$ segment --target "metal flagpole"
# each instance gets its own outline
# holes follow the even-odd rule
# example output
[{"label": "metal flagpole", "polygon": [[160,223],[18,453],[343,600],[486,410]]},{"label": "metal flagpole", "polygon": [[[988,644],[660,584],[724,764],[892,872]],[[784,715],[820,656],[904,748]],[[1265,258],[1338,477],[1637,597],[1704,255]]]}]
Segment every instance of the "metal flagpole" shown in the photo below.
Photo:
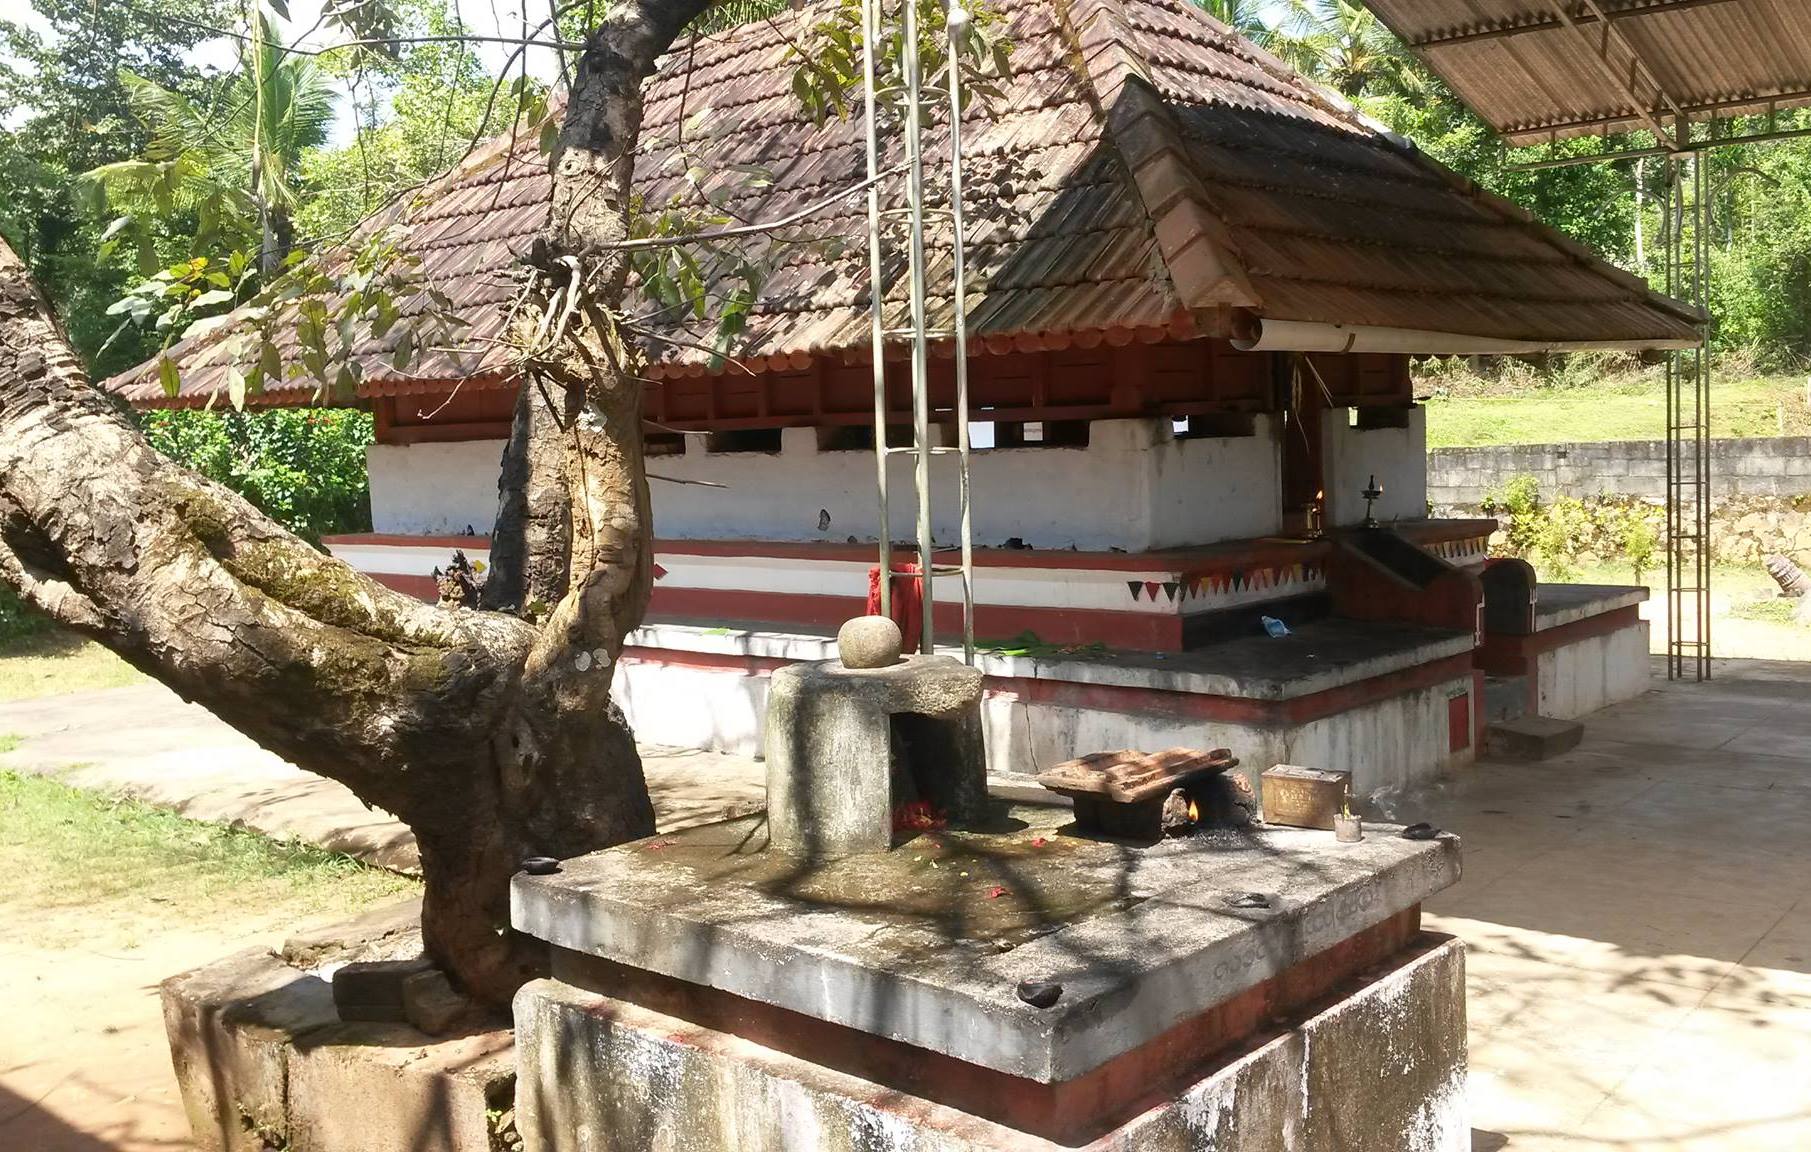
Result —
[{"label": "metal flagpole", "polygon": [[920,652],[934,652],[934,547],[930,499],[930,433],[928,383],[928,331],[924,227],[924,172],[922,148],[922,81],[918,37],[918,6],[915,0],[904,0],[901,60],[903,74],[907,204],[910,215],[908,250],[916,488],[918,492],[917,533],[923,600]]},{"label": "metal flagpole", "polygon": [[867,139],[867,172],[870,183],[867,196],[874,405],[874,437],[879,513],[878,529],[879,614],[891,615],[892,593],[891,529],[888,483],[889,446],[887,436],[887,414],[882,232],[881,227],[881,194],[878,180],[880,161],[876,51],[880,28],[879,0],[862,0],[864,81]]},{"label": "metal flagpole", "polygon": [[950,210],[952,226],[952,298],[956,420],[958,444],[961,564],[960,572],[963,591],[963,641],[965,662],[972,665],[975,657],[973,552],[970,477],[970,441],[967,344],[966,335],[966,264],[963,195],[962,93],[958,55],[959,42],[971,19],[958,0],[949,0],[946,10],[947,51],[946,55],[950,148]]},{"label": "metal flagpole", "polygon": [[[916,531],[923,605],[919,650],[934,651],[936,576],[961,576],[964,660],[974,660],[974,598],[966,323],[966,261],[962,190],[961,90],[957,52],[971,18],[957,0],[945,0],[946,82],[940,87],[923,83],[919,15],[915,0],[901,3],[900,85],[886,90],[900,94],[906,164],[904,209],[884,209],[878,185],[869,190],[869,230],[877,476],[881,529],[882,612],[890,612],[891,543],[888,462],[893,454],[912,453],[916,498]],[[931,478],[932,457],[947,454],[957,456],[961,555],[960,566],[936,565]],[[879,49],[886,39],[886,0],[863,0],[864,44],[869,174],[877,177],[882,163]],[[950,113],[949,207],[934,211],[927,206],[924,136],[924,96],[939,90],[946,96]],[[895,447],[887,443],[886,338],[909,339],[914,443]],[[937,213],[948,214],[953,249],[950,294],[953,321],[948,329],[930,329],[926,219]],[[929,361],[931,341],[948,339],[954,348],[956,446],[932,444]],[[906,220],[909,324],[890,328],[885,321],[885,219],[898,216]]]}]

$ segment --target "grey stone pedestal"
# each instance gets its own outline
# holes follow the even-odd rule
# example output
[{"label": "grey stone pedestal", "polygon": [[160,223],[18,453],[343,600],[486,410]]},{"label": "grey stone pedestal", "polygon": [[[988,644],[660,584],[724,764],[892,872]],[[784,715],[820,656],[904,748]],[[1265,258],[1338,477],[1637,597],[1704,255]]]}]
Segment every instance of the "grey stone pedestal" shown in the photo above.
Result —
[{"label": "grey stone pedestal", "polygon": [[894,811],[905,804],[921,801],[956,826],[980,819],[987,804],[985,755],[980,714],[983,674],[948,656],[914,656],[884,669],[849,669],[836,662],[795,665],[773,673],[768,704],[767,748],[769,837],[772,848],[790,856],[823,860],[888,850],[892,843]]}]

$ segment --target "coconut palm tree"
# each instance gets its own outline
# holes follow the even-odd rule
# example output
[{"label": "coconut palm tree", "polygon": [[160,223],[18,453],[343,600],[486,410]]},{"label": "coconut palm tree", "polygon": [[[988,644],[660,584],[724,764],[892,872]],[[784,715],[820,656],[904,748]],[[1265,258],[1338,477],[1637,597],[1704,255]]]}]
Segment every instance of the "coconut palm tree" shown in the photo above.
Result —
[{"label": "coconut palm tree", "polygon": [[1407,61],[1398,41],[1372,11],[1355,0],[1289,0],[1280,27],[1288,48],[1280,54],[1299,70],[1353,100],[1398,81]]},{"label": "coconut palm tree", "polygon": [[196,249],[207,249],[222,240],[256,239],[264,272],[276,270],[292,242],[291,215],[295,208],[303,151],[326,142],[335,97],[330,78],[311,57],[293,53],[282,45],[265,13],[259,11],[243,48],[240,68],[206,108],[182,94],[125,71],[121,76],[133,108],[152,134],[145,156],[92,169],[85,177],[123,217],[109,231],[117,232],[128,218],[139,226],[143,251],[151,221],[194,220]]},{"label": "coconut palm tree", "polygon": [[1193,0],[1202,10],[1247,40],[1293,64],[1287,38],[1280,30],[1264,20],[1261,14],[1264,10],[1276,6],[1266,0]]}]

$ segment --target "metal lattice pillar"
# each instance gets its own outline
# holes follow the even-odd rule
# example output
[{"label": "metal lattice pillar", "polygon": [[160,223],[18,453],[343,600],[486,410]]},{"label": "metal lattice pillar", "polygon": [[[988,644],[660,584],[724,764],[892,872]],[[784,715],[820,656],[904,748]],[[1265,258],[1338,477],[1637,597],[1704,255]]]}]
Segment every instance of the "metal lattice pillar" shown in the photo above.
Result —
[{"label": "metal lattice pillar", "polygon": [[[1709,377],[1709,353],[1704,343],[1692,348],[1673,352],[1668,362],[1666,387],[1667,457],[1666,502],[1667,534],[1667,665],[1669,679],[1707,680],[1711,676]],[[1666,266],[1668,294],[1701,309],[1706,308],[1710,227],[1709,165],[1706,155],[1674,155],[1667,160]]]}]

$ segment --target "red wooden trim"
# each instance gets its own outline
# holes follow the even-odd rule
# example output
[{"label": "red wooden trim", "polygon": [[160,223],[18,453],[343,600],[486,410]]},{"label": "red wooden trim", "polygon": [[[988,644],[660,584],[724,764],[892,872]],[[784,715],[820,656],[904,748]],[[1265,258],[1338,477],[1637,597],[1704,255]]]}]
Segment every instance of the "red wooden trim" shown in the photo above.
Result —
[{"label": "red wooden trim", "polygon": [[368,377],[359,384],[358,394],[361,398],[446,394],[458,391],[515,389],[519,381],[510,374],[488,373],[453,379],[425,379]]},{"label": "red wooden trim", "polygon": [[377,438],[378,443],[401,445],[421,443],[441,443],[492,440],[507,440],[513,427],[509,421],[474,421],[463,423],[391,425],[381,431]]},{"label": "red wooden trim", "polygon": [[[976,567],[1169,572],[1199,575],[1273,566],[1321,563],[1332,548],[1327,541],[1260,540],[1202,548],[1135,553],[1029,549],[975,549]],[[657,554],[877,562],[876,545],[868,544],[695,540],[657,540],[655,547]],[[938,559],[954,554],[953,550],[939,550]]]},{"label": "red wooden trim", "polygon": [[[1004,640],[1031,631],[1047,644],[1103,644],[1113,647],[1152,651],[1181,651],[1183,617],[1176,613],[1141,613],[978,604],[975,608],[976,635],[987,640]],[[650,602],[650,612],[663,616],[702,620],[753,620],[771,624],[805,626],[829,632],[867,609],[865,597],[664,587],[655,585]],[[953,639],[961,634],[961,605],[939,600],[934,618],[939,636]]]},{"label": "red wooden trim", "polygon": [[865,597],[666,587],[655,584],[648,608],[649,614],[698,621],[745,620],[777,625],[794,625],[833,631],[852,617],[864,614],[866,607]]},{"label": "red wooden trim", "polygon": [[[1208,549],[1159,551],[1143,553],[1087,552],[1060,550],[976,549],[976,567],[1191,573],[1197,575],[1285,565],[1321,563],[1330,549],[1328,542],[1253,541],[1248,549],[1242,546],[1216,546]],[[656,554],[876,563],[876,547],[870,544],[798,543],[756,541],[656,540]],[[488,536],[420,536],[405,534],[365,533],[323,537],[325,544],[401,547],[459,547],[482,550],[491,547]]]},{"label": "red wooden trim", "polygon": [[761,676],[799,662],[791,659],[740,654],[695,652],[644,646],[626,646],[622,651],[622,659],[631,662],[648,663],[716,671],[735,671],[747,676]]},{"label": "red wooden trim", "polygon": [[1487,635],[1477,654],[1477,666],[1493,675],[1534,675],[1538,655],[1585,640],[1614,633],[1639,624],[1639,605],[1629,605],[1527,635]]},{"label": "red wooden trim", "polygon": [[397,534],[366,533],[324,536],[321,541],[330,547],[336,545],[361,546],[462,549],[469,552],[490,550],[491,544],[490,537],[478,535],[421,536]]},{"label": "red wooden trim", "polygon": [[439,592],[437,584],[431,576],[425,576],[385,573],[368,573],[371,579],[396,591],[401,592],[431,603],[439,601]]}]

